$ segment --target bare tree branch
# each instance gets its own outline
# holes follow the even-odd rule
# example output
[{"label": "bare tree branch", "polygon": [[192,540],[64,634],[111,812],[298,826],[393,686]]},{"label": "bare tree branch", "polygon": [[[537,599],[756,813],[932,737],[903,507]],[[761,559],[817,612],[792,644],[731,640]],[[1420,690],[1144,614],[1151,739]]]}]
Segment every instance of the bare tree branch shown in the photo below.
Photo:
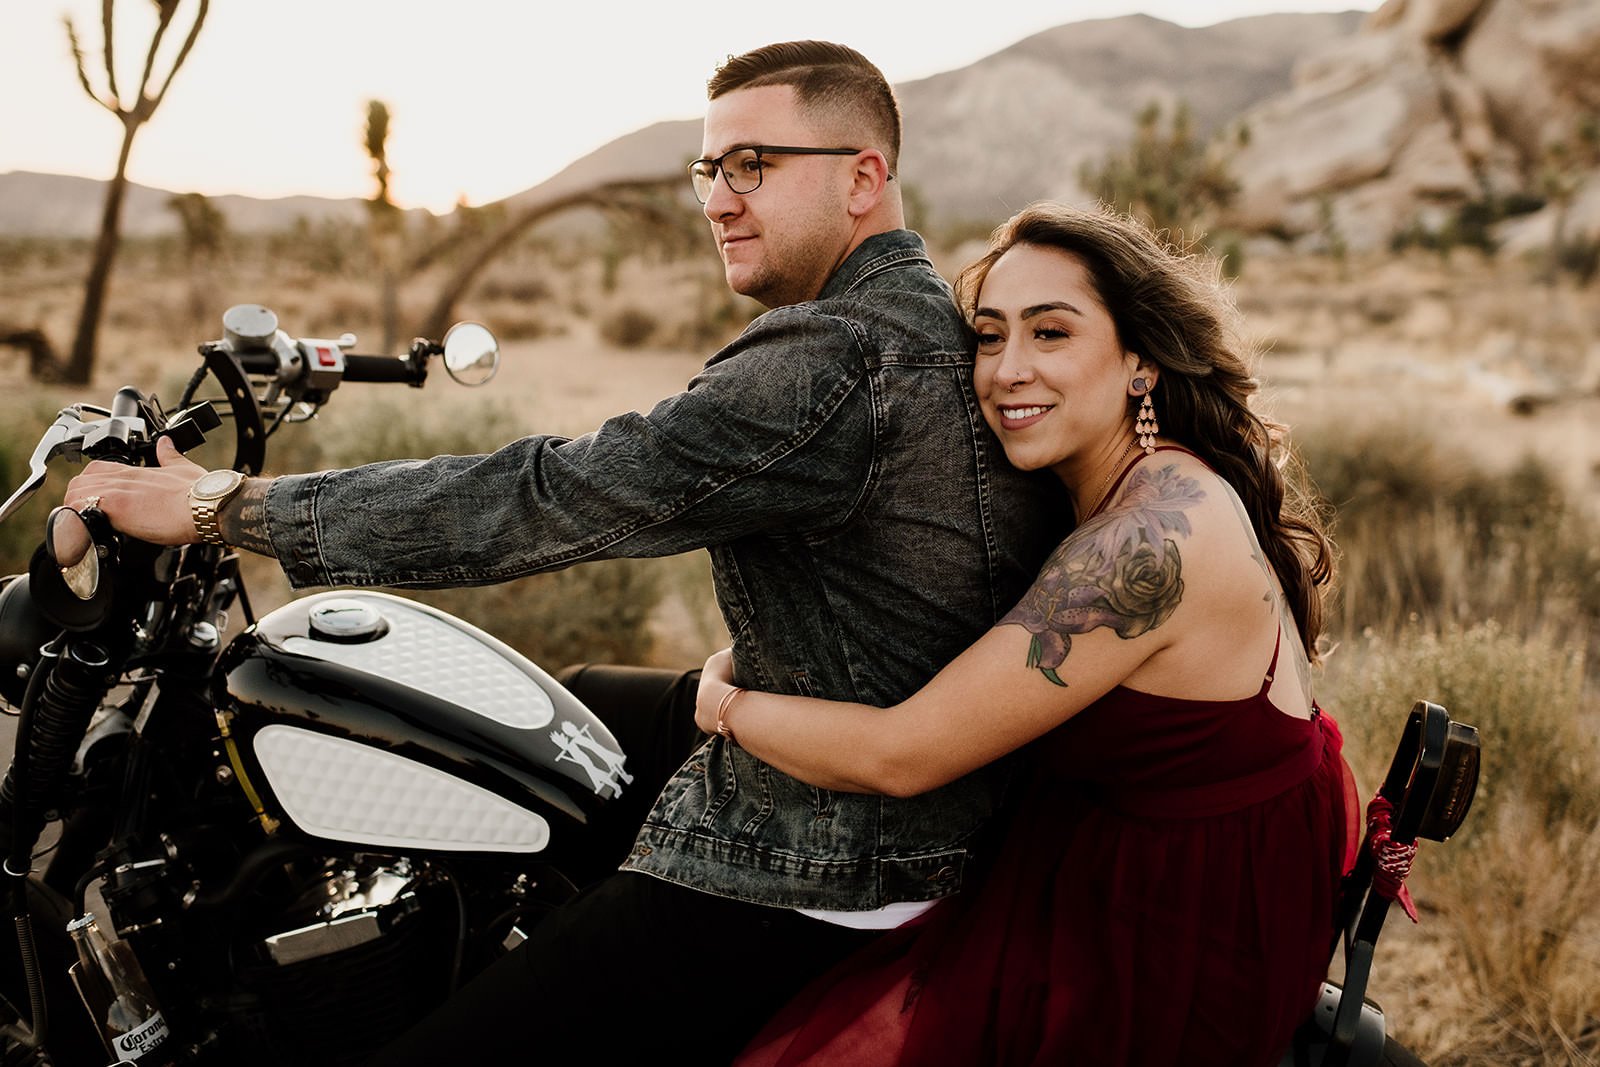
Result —
[{"label": "bare tree branch", "polygon": [[114,58],[113,29],[112,31],[114,0],[102,0],[101,16],[104,47],[103,53],[108,82],[110,97],[120,105],[120,94],[116,78]]},{"label": "bare tree branch", "polygon": [[86,72],[83,53],[71,16],[63,17],[73,55],[80,84],[89,98],[120,118],[121,113],[119,104],[108,103],[95,92],[90,83]]},{"label": "bare tree branch", "polygon": [[[121,119],[124,131],[116,169],[107,187],[100,229],[85,286],[84,299],[70,355],[60,374],[69,382],[89,382],[94,364],[98,329],[120,240],[121,211],[127,185],[127,166],[134,137],[143,123],[150,119],[193,46],[209,7],[209,0],[199,0],[197,15],[186,39],[155,95],[148,94],[161,42],[183,0],[156,0],[159,12],[158,23],[151,39],[135,101],[127,107],[117,95],[111,105],[99,100],[90,87],[74,25],[67,19],[68,36],[73,48],[81,83],[89,94]],[[114,0],[102,0],[103,29],[106,35],[105,52],[109,65],[114,46],[112,42]]]},{"label": "bare tree branch", "polygon": [[162,0],[158,0],[158,23],[151,40],[138,86],[137,94],[132,107],[132,113],[140,123],[145,120],[154,112],[156,102],[146,93],[151,79],[158,50],[176,10],[176,4]]},{"label": "bare tree branch", "polygon": [[441,336],[452,320],[455,306],[485,267],[537,223],[559,213],[581,207],[639,212],[648,215],[656,211],[647,200],[653,193],[681,186],[682,177],[675,173],[669,176],[616,181],[570,193],[524,207],[481,240],[477,247],[465,253],[463,263],[445,283],[435,303],[422,320],[417,334],[430,337]]},{"label": "bare tree branch", "polygon": [[209,8],[209,0],[200,0],[199,6],[194,22],[182,47],[175,58],[159,91],[151,104],[151,111],[158,107],[165,95],[178,69],[182,66],[195,43]]}]

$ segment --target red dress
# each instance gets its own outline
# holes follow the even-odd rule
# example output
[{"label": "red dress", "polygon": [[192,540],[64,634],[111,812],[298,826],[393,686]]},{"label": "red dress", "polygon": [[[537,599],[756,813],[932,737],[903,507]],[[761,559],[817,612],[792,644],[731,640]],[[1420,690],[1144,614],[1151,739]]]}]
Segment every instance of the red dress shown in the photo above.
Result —
[{"label": "red dress", "polygon": [[1277,653],[1258,694],[1236,701],[1182,700],[1118,687],[1029,747],[1027,780],[990,869],[978,884],[882,938],[803,992],[748,1048],[740,1064],[940,1064],[1245,1065],[1274,1063],[1312,1008],[1331,953],[1336,889],[1355,852],[1355,798],[1335,722],[1319,711],[1309,721],[1281,713],[1267,700]]}]

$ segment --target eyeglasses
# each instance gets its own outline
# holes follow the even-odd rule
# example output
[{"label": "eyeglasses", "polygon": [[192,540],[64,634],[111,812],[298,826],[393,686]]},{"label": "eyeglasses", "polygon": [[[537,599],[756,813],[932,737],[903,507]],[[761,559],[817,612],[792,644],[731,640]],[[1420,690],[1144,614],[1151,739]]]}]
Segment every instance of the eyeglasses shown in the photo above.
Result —
[{"label": "eyeglasses", "polygon": [[731,191],[741,195],[751,193],[762,185],[765,155],[853,155],[863,150],[855,148],[826,148],[756,145],[734,148],[713,159],[699,159],[687,165],[696,197],[702,205],[709,200],[719,169],[723,175]]}]

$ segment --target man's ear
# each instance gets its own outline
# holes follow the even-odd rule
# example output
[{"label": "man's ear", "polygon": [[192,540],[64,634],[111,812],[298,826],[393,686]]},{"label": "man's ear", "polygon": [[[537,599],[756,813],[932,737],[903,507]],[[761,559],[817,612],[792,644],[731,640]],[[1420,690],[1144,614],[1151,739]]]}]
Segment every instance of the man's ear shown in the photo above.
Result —
[{"label": "man's ear", "polygon": [[874,149],[866,149],[857,157],[853,171],[849,197],[849,212],[852,216],[861,217],[870,213],[883,199],[888,181],[892,178],[886,159],[881,151]]}]

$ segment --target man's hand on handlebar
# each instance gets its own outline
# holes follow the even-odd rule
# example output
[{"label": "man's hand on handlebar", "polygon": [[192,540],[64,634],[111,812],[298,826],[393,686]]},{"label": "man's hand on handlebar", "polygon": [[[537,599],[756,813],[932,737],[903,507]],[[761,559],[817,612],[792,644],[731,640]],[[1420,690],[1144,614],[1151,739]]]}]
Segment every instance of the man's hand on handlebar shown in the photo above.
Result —
[{"label": "man's hand on handlebar", "polygon": [[184,457],[165,436],[155,444],[159,467],[139,467],[104,461],[92,461],[67,486],[63,502],[80,511],[92,505],[104,513],[116,530],[152,544],[181,545],[199,541],[189,500],[189,489],[206,469]]}]

